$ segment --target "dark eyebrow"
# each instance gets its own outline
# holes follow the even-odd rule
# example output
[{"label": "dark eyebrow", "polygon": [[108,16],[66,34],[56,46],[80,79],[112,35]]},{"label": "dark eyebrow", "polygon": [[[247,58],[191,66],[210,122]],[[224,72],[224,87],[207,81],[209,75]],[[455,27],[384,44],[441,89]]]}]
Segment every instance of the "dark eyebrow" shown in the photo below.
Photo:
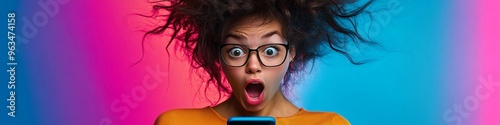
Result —
[{"label": "dark eyebrow", "polygon": [[276,31],[274,31],[267,33],[261,37],[261,39],[264,38],[268,38],[275,34],[278,34],[278,31],[274,30]]},{"label": "dark eyebrow", "polygon": [[[228,33],[225,37],[225,39],[229,38],[230,37],[237,39],[238,40],[245,39],[247,38],[241,35],[232,33]],[[280,34],[279,33],[278,31],[274,31],[267,33],[261,37],[261,39],[266,38],[268,38],[276,34]]]},{"label": "dark eyebrow", "polygon": [[225,36],[224,40],[225,39],[226,39],[230,37],[234,38],[238,40],[240,40],[244,38],[243,36],[237,34],[229,33]]}]

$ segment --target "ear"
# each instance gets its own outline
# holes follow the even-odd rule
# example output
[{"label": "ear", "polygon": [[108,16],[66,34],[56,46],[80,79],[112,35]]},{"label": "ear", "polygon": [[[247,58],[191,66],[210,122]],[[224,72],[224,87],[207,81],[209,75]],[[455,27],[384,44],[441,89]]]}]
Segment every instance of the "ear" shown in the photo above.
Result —
[{"label": "ear", "polygon": [[290,54],[289,58],[290,56],[290,62],[293,62],[296,54],[295,47],[291,47],[289,51],[289,56]]}]

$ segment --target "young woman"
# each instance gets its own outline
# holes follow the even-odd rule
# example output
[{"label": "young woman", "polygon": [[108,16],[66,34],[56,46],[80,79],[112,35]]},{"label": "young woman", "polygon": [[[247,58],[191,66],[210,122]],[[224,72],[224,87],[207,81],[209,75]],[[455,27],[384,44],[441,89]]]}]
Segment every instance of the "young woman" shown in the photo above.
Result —
[{"label": "young woman", "polygon": [[[377,44],[361,38],[354,28],[356,28],[351,18],[363,12],[370,2],[354,8],[346,8],[350,3],[339,0],[206,0],[173,0],[163,4],[159,2],[153,8],[153,17],[163,16],[157,13],[164,10],[170,12],[165,17],[165,24],[154,29],[145,34],[161,34],[168,30],[173,31],[167,47],[173,42],[179,42],[186,54],[191,56],[193,67],[203,68],[210,77],[206,83],[215,85],[219,91],[219,96],[226,94],[231,95],[228,99],[217,105],[199,109],[179,109],[167,111],[159,116],[156,121],[155,125],[175,125],[206,124],[221,125],[226,124],[227,119],[234,116],[271,116],[276,118],[278,125],[296,124],[301,125],[309,124],[314,125],[344,125],[350,123],[339,114],[328,112],[312,112],[296,106],[289,101],[285,95],[291,85],[295,84],[300,77],[300,73],[313,60],[325,53],[321,50],[321,46],[328,46],[335,51],[346,55],[351,62],[358,63],[351,59],[346,49],[348,44]],[[227,81],[231,86],[223,85]]]}]

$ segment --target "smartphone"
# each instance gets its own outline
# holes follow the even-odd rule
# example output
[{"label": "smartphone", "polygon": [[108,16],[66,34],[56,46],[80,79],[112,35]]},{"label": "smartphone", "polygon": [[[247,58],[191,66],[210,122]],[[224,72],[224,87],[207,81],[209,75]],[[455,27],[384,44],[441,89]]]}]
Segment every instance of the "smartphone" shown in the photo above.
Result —
[{"label": "smartphone", "polygon": [[228,125],[276,125],[276,121],[274,117],[232,117],[228,119],[227,124]]}]

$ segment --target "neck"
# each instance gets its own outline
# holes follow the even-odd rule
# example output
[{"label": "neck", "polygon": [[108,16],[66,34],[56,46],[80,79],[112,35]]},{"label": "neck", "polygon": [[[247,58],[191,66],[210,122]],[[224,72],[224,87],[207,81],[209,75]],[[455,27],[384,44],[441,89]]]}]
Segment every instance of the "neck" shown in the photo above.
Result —
[{"label": "neck", "polygon": [[284,117],[288,117],[293,115],[299,112],[299,108],[294,105],[287,99],[285,97],[282,93],[280,89],[272,98],[263,109],[255,112],[251,112],[244,109],[238,101],[232,96],[227,100],[219,105],[215,106],[214,109],[222,116],[227,118],[235,116],[263,116]]}]

